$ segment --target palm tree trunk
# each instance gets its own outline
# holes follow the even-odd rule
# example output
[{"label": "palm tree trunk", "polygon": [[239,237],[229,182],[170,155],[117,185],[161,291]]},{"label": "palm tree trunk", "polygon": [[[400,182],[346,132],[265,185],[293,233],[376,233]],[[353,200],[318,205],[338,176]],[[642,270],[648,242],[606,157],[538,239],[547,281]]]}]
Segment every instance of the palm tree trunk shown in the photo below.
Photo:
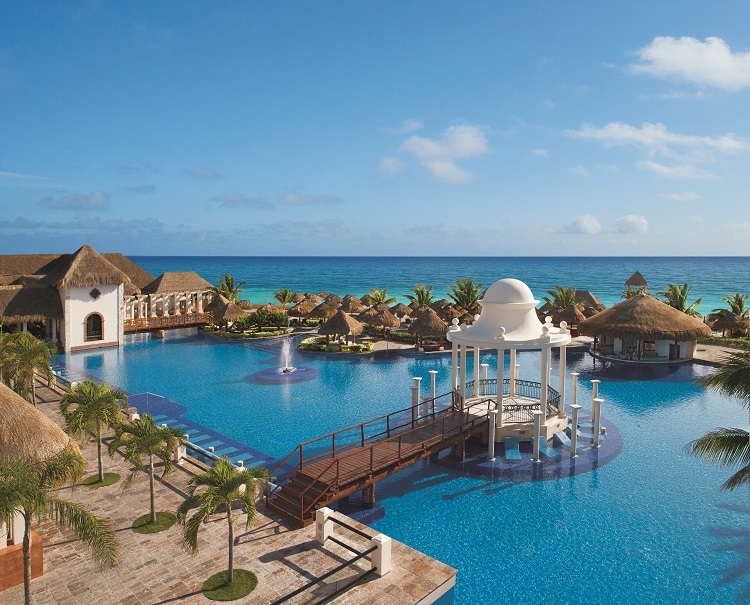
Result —
[{"label": "palm tree trunk", "polygon": [[231,513],[231,500],[227,505],[228,533],[228,547],[229,561],[227,578],[227,582],[231,584],[233,580],[233,540],[234,538],[233,525]]},{"label": "palm tree trunk", "polygon": [[31,540],[30,515],[24,510],[24,535],[22,544],[24,573],[24,601],[25,605],[31,605],[32,602],[31,597]]},{"label": "palm tree trunk", "polygon": [[102,456],[102,446],[101,429],[101,425],[97,423],[97,433],[96,437],[97,441],[97,451],[98,467],[98,471],[99,483],[104,481],[103,471]]},{"label": "palm tree trunk", "polygon": [[149,465],[150,487],[150,523],[156,523],[155,510],[155,498],[154,493],[155,489],[154,480],[153,455],[149,454]]},{"label": "palm tree trunk", "polygon": [[32,402],[35,408],[37,406],[35,392],[35,387],[34,374],[32,369],[31,378],[31,388]]}]

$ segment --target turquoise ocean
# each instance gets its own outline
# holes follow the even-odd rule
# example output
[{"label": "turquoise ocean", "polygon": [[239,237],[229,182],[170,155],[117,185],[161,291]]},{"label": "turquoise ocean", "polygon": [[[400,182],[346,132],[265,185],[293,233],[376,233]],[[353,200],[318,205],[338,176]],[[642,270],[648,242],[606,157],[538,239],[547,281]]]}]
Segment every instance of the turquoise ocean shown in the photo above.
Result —
[{"label": "turquoise ocean", "polygon": [[232,275],[236,281],[247,281],[239,298],[262,304],[273,301],[273,292],[282,287],[296,291],[362,295],[372,288],[387,288],[390,295],[403,302],[411,287],[419,283],[432,284],[437,297],[445,297],[449,285],[459,278],[471,277],[487,286],[499,279],[510,277],[525,281],[538,299],[557,284],[592,291],[607,307],[620,301],[625,282],[637,269],[647,279],[651,293],[661,290],[669,283],[690,283],[693,287],[688,301],[703,298],[698,310],[705,315],[715,308],[723,307],[722,298],[734,292],[750,293],[750,257],[314,257],[221,257],[215,256],[179,257],[130,256],[134,261],[156,276],[166,271],[195,271],[213,284],[224,274]]}]

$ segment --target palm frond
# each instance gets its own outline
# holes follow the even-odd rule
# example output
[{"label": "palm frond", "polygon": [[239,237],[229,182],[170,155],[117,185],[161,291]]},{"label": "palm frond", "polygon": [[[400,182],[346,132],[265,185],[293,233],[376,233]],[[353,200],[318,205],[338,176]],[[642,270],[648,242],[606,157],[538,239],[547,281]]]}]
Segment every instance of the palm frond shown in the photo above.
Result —
[{"label": "palm frond", "polygon": [[727,396],[740,398],[745,407],[750,407],[750,350],[745,350],[732,353],[721,360],[722,364],[711,373],[697,382],[722,393]]},{"label": "palm frond", "polygon": [[80,504],[54,498],[49,500],[49,507],[48,514],[62,526],[72,529],[84,543],[88,545],[95,561],[103,567],[115,567],[118,562],[119,544],[112,530],[110,521],[97,517]]},{"label": "palm frond", "polygon": [[706,434],[688,444],[687,449],[690,454],[697,457],[706,459],[723,467],[739,464],[746,465],[750,464],[750,434],[746,430],[735,428],[720,428]]}]

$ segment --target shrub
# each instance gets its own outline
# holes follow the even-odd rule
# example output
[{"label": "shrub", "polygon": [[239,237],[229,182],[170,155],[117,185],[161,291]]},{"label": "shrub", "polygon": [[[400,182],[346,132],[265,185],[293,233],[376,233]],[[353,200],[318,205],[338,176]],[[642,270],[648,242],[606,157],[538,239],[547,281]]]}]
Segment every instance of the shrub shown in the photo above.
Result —
[{"label": "shrub", "polygon": [[414,343],[416,336],[406,331],[394,330],[390,332],[390,339],[399,342]]},{"label": "shrub", "polygon": [[249,317],[241,317],[234,321],[233,326],[236,330],[243,331],[249,329],[252,324]]}]

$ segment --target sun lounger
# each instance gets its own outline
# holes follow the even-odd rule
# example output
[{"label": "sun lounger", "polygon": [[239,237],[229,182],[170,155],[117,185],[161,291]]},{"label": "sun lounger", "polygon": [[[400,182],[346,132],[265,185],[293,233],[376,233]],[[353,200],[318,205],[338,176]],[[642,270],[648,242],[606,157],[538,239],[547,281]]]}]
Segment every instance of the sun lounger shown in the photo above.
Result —
[{"label": "sun lounger", "polygon": [[518,439],[514,437],[506,437],[504,441],[505,451],[505,459],[515,461],[520,461],[521,457],[519,448]]}]

